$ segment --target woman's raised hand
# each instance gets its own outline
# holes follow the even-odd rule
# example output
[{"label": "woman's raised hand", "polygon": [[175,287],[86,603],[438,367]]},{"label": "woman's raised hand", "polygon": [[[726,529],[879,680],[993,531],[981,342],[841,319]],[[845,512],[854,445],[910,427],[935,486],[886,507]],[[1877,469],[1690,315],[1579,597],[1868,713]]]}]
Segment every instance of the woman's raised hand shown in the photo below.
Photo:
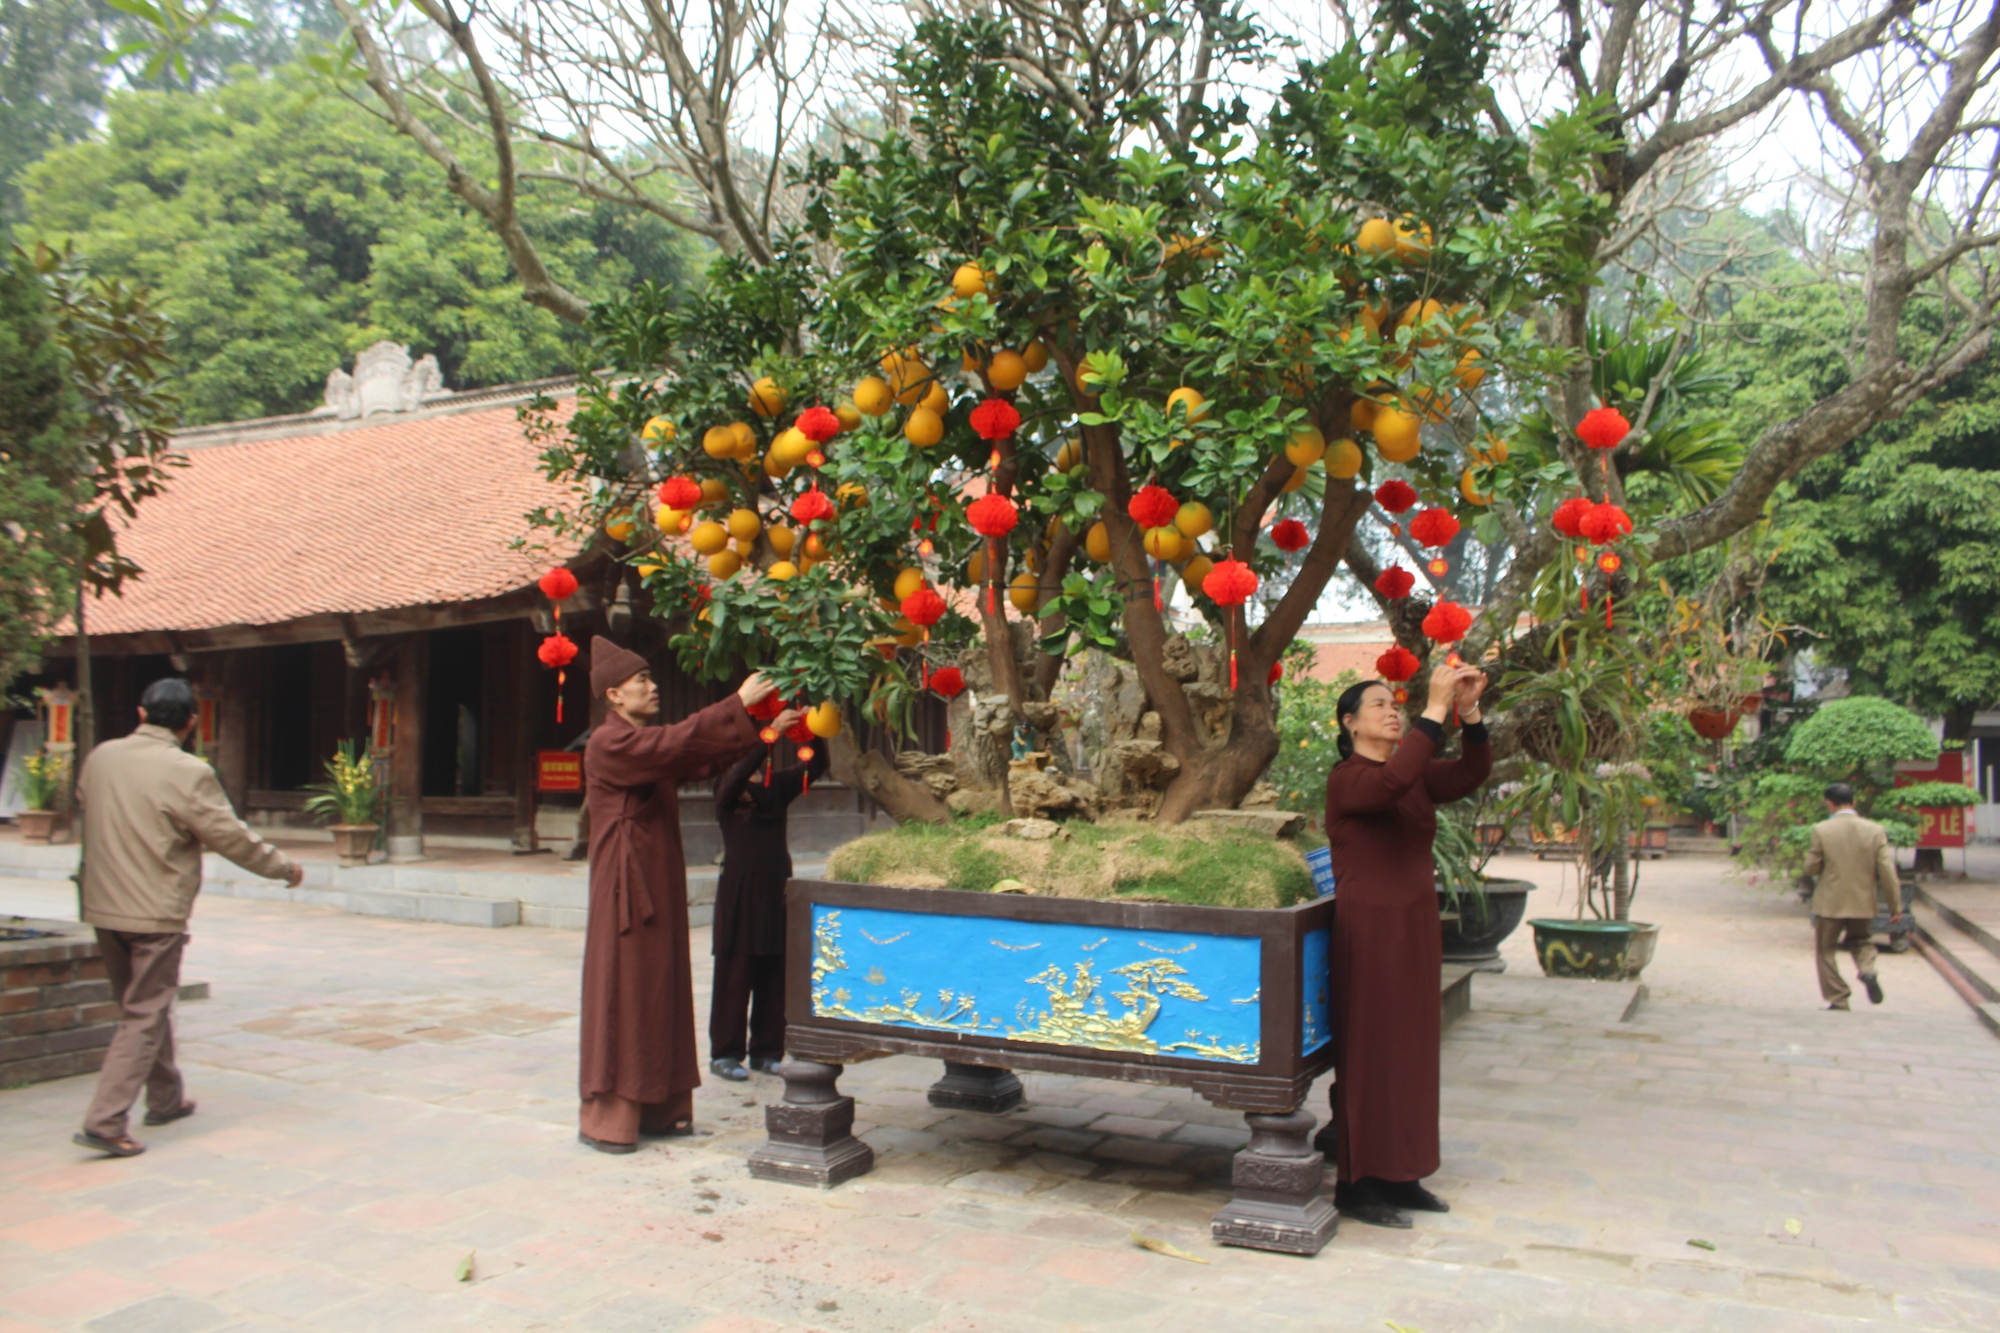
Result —
[{"label": "woman's raised hand", "polygon": [[1462,669],[1442,660],[1434,667],[1429,679],[1427,708],[1423,711],[1425,716],[1441,722],[1448,713],[1458,692],[1458,684]]},{"label": "woman's raised hand", "polygon": [[1488,676],[1476,666],[1462,665],[1456,687],[1455,702],[1463,719],[1471,721],[1478,721],[1480,701],[1488,685]]}]

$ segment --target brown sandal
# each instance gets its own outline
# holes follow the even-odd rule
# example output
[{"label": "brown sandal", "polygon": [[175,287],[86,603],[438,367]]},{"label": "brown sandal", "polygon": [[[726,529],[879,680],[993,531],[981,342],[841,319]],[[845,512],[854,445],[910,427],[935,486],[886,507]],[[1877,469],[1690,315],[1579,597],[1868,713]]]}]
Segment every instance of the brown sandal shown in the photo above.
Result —
[{"label": "brown sandal", "polygon": [[610,1154],[628,1154],[636,1152],[638,1145],[634,1143],[622,1143],[597,1139],[579,1131],[578,1136],[579,1142],[600,1152]]},{"label": "brown sandal", "polygon": [[134,1157],[146,1152],[146,1146],[126,1135],[113,1139],[107,1138],[85,1131],[80,1131],[71,1137],[74,1144],[96,1150],[108,1156],[121,1158]]},{"label": "brown sandal", "polygon": [[174,1109],[164,1112],[148,1110],[143,1119],[145,1126],[162,1126],[194,1114],[198,1104],[192,1100],[186,1100]]}]

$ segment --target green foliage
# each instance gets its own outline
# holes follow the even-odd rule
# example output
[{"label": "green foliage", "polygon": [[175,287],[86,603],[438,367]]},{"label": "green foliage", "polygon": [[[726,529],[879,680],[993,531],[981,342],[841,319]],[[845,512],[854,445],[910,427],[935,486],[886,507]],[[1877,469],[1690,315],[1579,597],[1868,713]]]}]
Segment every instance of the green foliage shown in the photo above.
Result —
[{"label": "green foliage", "polygon": [[1305,673],[1311,663],[1287,662],[1288,671],[1277,691],[1277,718],[1281,744],[1264,779],[1277,789],[1280,808],[1307,814],[1309,828],[1319,829],[1323,821],[1327,775],[1339,760],[1335,706],[1340,694],[1360,679],[1353,671],[1344,671],[1332,682],[1317,681]]},{"label": "green foliage", "polygon": [[1793,730],[1786,744],[1785,759],[1796,769],[1829,780],[1846,779],[1861,787],[1885,786],[1890,769],[1897,762],[1935,759],[1939,751],[1938,739],[1920,716],[1883,698],[1859,696],[1829,701]]},{"label": "green foliage", "polygon": [[1981,803],[1980,792],[1961,783],[1931,782],[1914,783],[1892,789],[1881,796],[1877,803],[1897,809],[1907,814],[1922,808],[1967,807]]},{"label": "green foliage", "polygon": [[334,756],[326,761],[327,781],[308,787],[315,795],[308,797],[302,809],[306,814],[317,819],[348,826],[379,823],[386,787],[370,752],[358,749],[354,739],[340,739]]},{"label": "green foliage", "polygon": [[42,636],[73,607],[81,542],[72,525],[80,506],[80,480],[87,462],[80,442],[85,418],[82,401],[68,379],[53,320],[39,278],[26,264],[0,264],[0,681],[10,680],[33,660]]},{"label": "green foliage", "polygon": [[103,71],[98,61],[98,20],[88,0],[0,0],[0,229],[19,221],[21,200],[15,183],[20,171],[54,144],[75,142],[86,136],[103,101]]},{"label": "green foliage", "polygon": [[[176,323],[170,350],[184,368],[180,390],[190,422],[211,422],[307,410],[319,404],[328,372],[385,337],[434,354],[453,388],[531,379],[572,370],[582,336],[527,302],[496,237],[451,195],[435,167],[410,141],[386,132],[364,109],[339,96],[314,92],[305,70],[294,66],[194,94],[123,93],[112,96],[103,138],[57,150],[25,174],[26,235],[75,244],[98,274],[146,286]],[[684,270],[682,243],[662,224],[607,208],[581,211],[566,197],[529,192],[522,200],[523,223],[559,280],[588,295],[610,295],[642,277],[672,286]],[[484,162],[476,132],[455,145],[472,163]]]}]

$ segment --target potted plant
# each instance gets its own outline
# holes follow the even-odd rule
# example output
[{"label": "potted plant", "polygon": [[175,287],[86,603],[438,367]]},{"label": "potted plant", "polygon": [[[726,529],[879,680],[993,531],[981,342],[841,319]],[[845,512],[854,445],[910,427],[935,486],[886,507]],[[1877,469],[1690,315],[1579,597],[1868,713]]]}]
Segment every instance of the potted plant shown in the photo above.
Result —
[{"label": "potted plant", "polygon": [[303,810],[316,818],[336,820],[328,827],[334,838],[340,864],[344,867],[365,866],[380,827],[378,813],[382,792],[381,775],[369,753],[358,750],[353,739],[340,740],[335,756],[326,762],[328,780],[310,788],[315,794],[306,801]]},{"label": "potted plant", "polygon": [[25,756],[21,791],[27,807],[17,818],[26,841],[50,842],[59,815],[56,807],[67,785],[70,766],[67,754],[44,750]]},{"label": "potted plant", "polygon": [[1495,973],[1506,970],[1498,949],[1525,918],[1526,895],[1538,887],[1528,880],[1488,878],[1484,866],[1505,839],[1490,839],[1485,830],[1505,827],[1488,821],[1488,793],[1483,791],[1469,810],[1451,806],[1440,811],[1433,853],[1441,910],[1443,961]]}]

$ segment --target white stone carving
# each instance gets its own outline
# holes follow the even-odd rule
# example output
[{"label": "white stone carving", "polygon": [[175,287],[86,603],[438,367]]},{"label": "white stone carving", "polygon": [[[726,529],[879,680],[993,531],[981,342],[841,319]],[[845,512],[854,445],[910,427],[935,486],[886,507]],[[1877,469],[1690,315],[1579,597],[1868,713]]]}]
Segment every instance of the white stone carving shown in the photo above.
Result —
[{"label": "white stone carving", "polygon": [[337,366],[327,377],[325,403],[338,419],[347,420],[369,417],[375,414],[414,411],[426,400],[446,392],[441,372],[434,355],[427,354],[413,363],[407,346],[384,340],[373,345],[357,355],[353,375]]}]

